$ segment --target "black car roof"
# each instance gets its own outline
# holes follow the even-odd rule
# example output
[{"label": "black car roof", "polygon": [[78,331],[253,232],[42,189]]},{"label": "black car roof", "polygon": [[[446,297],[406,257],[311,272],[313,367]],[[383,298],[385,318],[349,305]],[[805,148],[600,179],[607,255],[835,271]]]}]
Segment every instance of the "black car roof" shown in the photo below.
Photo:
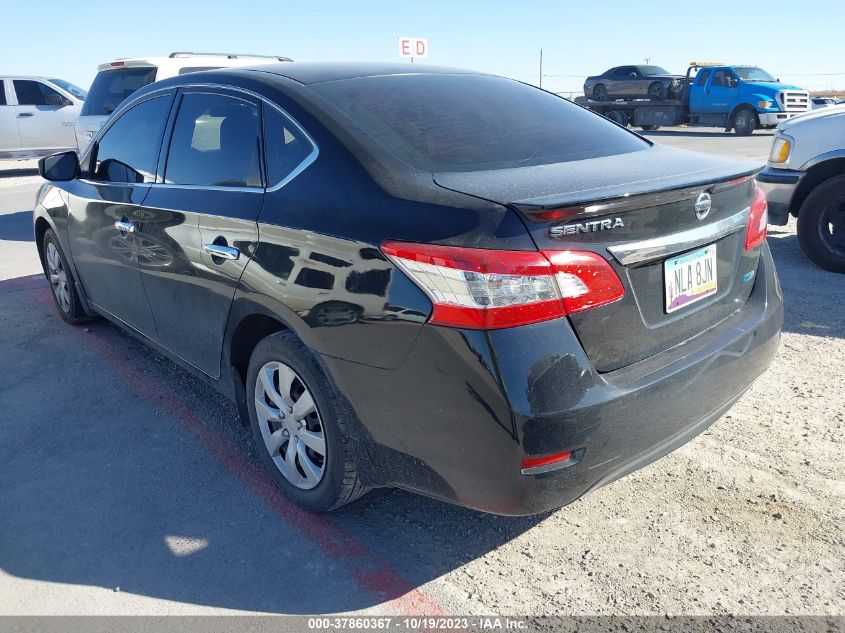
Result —
[{"label": "black car roof", "polygon": [[469,70],[430,65],[403,63],[354,63],[287,62],[283,63],[266,64],[228,69],[233,70],[259,71],[285,77],[303,84],[312,84],[347,79],[377,76],[420,74],[487,74]]}]

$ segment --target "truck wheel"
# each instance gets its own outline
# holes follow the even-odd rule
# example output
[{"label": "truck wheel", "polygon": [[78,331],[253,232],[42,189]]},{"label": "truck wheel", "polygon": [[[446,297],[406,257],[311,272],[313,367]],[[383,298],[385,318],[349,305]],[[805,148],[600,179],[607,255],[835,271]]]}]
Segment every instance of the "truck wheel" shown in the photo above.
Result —
[{"label": "truck wheel", "polygon": [[799,243],[807,256],[817,265],[832,272],[845,273],[845,174],[828,179],[816,187],[805,200],[799,210],[797,226]]},{"label": "truck wheel", "polygon": [[593,100],[601,102],[608,100],[608,95],[606,87],[602,84],[597,84],[593,89]]},{"label": "truck wheel", "polygon": [[643,131],[655,131],[659,129],[661,127],[658,125],[642,125],[640,126]]},{"label": "truck wheel", "polygon": [[733,125],[736,135],[741,136],[746,136],[752,134],[757,127],[758,121],[756,112],[748,108],[744,108],[735,113]]},{"label": "truck wheel", "polygon": [[607,118],[624,127],[628,127],[628,122],[627,115],[622,112],[616,110],[607,112],[606,116]]},{"label": "truck wheel", "polygon": [[663,84],[659,82],[653,82],[648,89],[648,99],[655,101],[661,101],[665,99],[665,88]]}]

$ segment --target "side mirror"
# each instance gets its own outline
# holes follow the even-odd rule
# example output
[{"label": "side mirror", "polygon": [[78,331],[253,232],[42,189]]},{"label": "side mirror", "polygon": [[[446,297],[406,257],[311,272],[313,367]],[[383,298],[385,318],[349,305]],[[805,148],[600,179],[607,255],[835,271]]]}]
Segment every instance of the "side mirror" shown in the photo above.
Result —
[{"label": "side mirror", "polygon": [[631,79],[635,79],[638,77],[637,73],[633,72],[631,72],[630,74],[629,72],[629,77],[633,78]]},{"label": "side mirror", "polygon": [[45,101],[46,105],[63,107],[68,105],[72,105],[72,102],[64,96],[57,94],[47,94],[45,97]]},{"label": "side mirror", "polygon": [[56,182],[64,182],[73,180],[77,178],[79,173],[79,161],[76,152],[68,151],[51,155],[40,159],[38,165],[39,173],[41,177],[49,181]]}]

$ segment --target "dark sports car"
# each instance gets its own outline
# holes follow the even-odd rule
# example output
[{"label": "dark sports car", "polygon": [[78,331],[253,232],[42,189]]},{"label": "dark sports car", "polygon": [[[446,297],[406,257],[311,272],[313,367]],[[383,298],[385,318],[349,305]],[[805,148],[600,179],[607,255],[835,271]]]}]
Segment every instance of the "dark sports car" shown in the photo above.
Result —
[{"label": "dark sports car", "polygon": [[584,85],[584,93],[587,98],[597,101],[603,101],[619,99],[636,99],[647,98],[655,101],[676,98],[682,85],[683,76],[672,74],[660,66],[638,65],[636,66],[623,66],[612,68],[598,76],[592,76],[587,78]]}]

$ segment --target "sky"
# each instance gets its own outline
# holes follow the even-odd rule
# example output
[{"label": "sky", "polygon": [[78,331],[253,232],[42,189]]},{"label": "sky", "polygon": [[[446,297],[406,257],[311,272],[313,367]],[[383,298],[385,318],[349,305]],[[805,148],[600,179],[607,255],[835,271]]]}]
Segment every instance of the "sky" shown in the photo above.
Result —
[{"label": "sky", "polygon": [[542,87],[560,93],[580,93],[584,78],[615,66],[650,62],[682,75],[692,59],[761,66],[783,80],[811,90],[845,89],[845,61],[842,28],[845,23],[845,0],[815,0],[801,4],[792,0],[683,2],[679,0],[614,1],[571,0],[399,1],[238,0],[225,2],[217,0],[59,1],[20,2],[0,0],[0,24],[4,25],[0,48],[0,74],[48,76],[65,79],[87,89],[95,75],[97,65],[120,57],[166,55],[173,51],[231,52],[282,55],[298,61],[402,61],[398,54],[398,37],[427,37],[429,53],[426,63],[474,69],[519,79],[536,85],[540,83],[540,50],[544,51]]}]

